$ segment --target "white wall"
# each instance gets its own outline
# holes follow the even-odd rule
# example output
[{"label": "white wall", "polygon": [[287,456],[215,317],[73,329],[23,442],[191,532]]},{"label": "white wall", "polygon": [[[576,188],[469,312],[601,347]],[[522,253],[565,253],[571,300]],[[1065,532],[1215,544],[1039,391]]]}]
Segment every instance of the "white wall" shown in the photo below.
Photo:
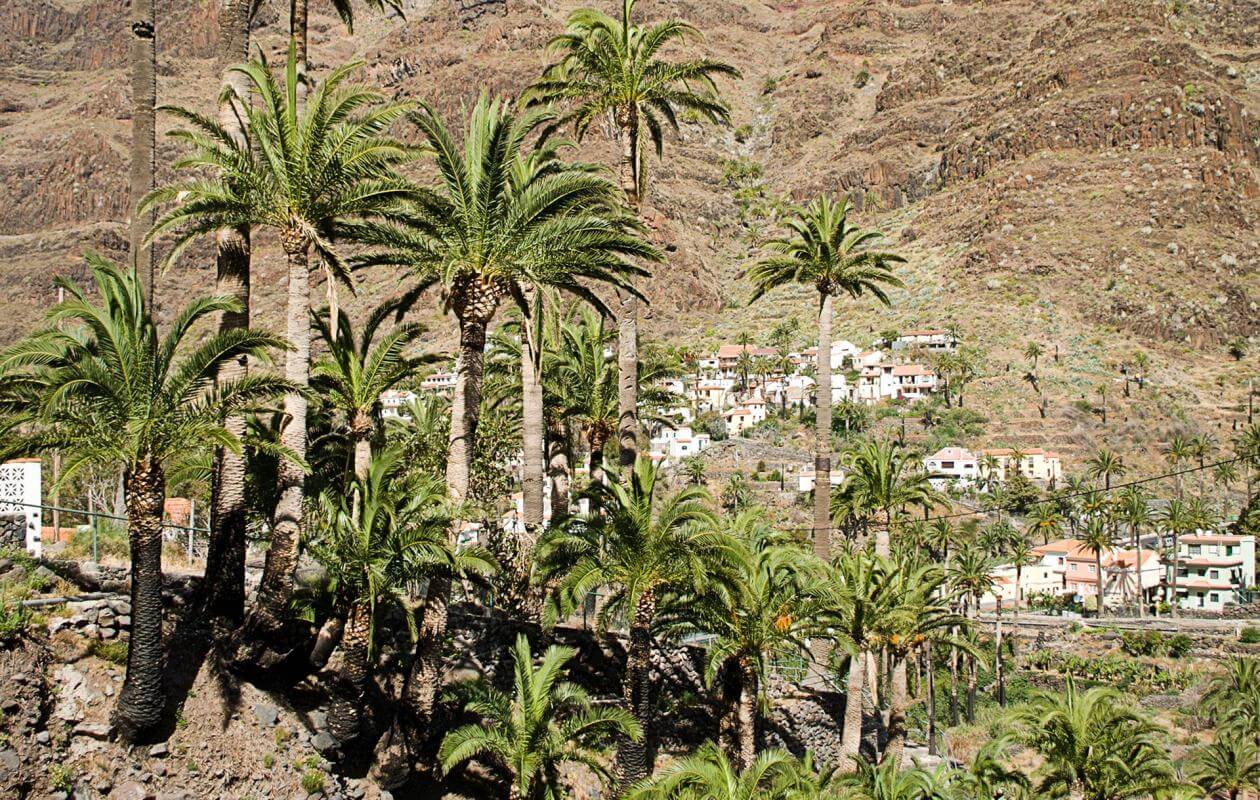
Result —
[{"label": "white wall", "polygon": [[41,481],[42,477],[41,462],[37,459],[25,459],[0,463],[0,513],[24,513],[26,517],[26,550],[36,557],[41,556],[41,510],[39,506],[42,501]]}]

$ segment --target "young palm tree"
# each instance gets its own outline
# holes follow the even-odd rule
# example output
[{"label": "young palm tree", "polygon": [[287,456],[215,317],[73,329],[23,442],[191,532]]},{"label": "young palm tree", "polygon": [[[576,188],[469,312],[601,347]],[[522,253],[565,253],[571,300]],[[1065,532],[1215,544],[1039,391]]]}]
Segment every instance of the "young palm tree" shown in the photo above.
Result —
[{"label": "young palm tree", "polygon": [[890,600],[885,596],[887,560],[875,557],[864,551],[842,552],[832,563],[822,590],[826,606],[824,620],[838,646],[850,657],[845,692],[845,707],[840,754],[842,759],[841,769],[848,766],[843,759],[856,759],[860,749],[862,729],[862,693],[868,681],[875,677],[866,675],[867,655],[873,646],[874,627]]},{"label": "young palm tree", "polygon": [[875,554],[886,557],[890,555],[890,532],[899,515],[910,505],[929,509],[941,496],[932,486],[928,474],[915,467],[916,462],[905,449],[893,440],[861,440],[843,456],[848,475],[837,497],[847,498],[849,505],[866,509],[874,515],[876,530]]},{"label": "young palm tree", "polygon": [[[960,549],[956,555],[950,571],[947,575],[951,587],[963,598],[965,611],[968,617],[977,616],[982,597],[991,591],[994,585],[992,574],[995,561],[987,552],[972,543]],[[968,722],[973,722],[977,688],[976,659],[974,654],[968,654],[967,673],[966,715]]]},{"label": "young palm tree", "polygon": [[517,638],[514,650],[514,694],[509,696],[480,680],[455,689],[454,694],[465,696],[464,710],[479,715],[484,721],[456,728],[445,735],[437,756],[446,773],[466,760],[482,757],[507,771],[510,777],[508,796],[511,800],[555,800],[565,796],[560,776],[562,766],[574,764],[584,765],[602,779],[608,779],[602,756],[607,743],[619,736],[635,740],[642,738],[642,728],[626,710],[616,707],[595,707],[584,689],[565,680],[565,666],[577,652],[569,647],[549,646],[535,668],[528,640],[523,634]]},{"label": "young palm tree", "polygon": [[67,298],[50,312],[48,326],[0,354],[0,371],[6,383],[24,385],[30,403],[17,418],[30,432],[8,431],[5,451],[33,453],[56,449],[63,453],[62,483],[91,466],[122,470],[131,554],[132,629],[125,679],[113,719],[123,737],[132,741],[150,734],[160,721],[164,702],[162,679],[162,520],[167,473],[183,463],[208,454],[217,446],[238,450],[241,442],[222,425],[226,414],[243,412],[292,388],[290,383],[260,371],[232,382],[214,383],[217,371],[240,356],[258,356],[285,346],[282,339],[246,328],[221,332],[196,345],[192,341],[197,324],[239,307],[231,297],[210,297],[190,302],[173,320],[166,335],[160,338],[139,277],[92,255],[87,258],[99,300],[92,300],[84,288],[58,278]]},{"label": "young palm tree", "polygon": [[768,521],[760,510],[741,511],[729,524],[732,539],[723,581],[700,594],[685,590],[662,601],[660,631],[675,637],[697,635],[712,637],[706,646],[705,679],[711,684],[724,666],[735,669],[739,685],[735,730],[738,747],[729,754],[739,768],[747,768],[755,757],[760,695],[770,676],[774,660],[804,654],[813,628],[818,604],[810,591],[811,577],[820,577],[822,565],[808,552],[771,529]]},{"label": "young palm tree", "polygon": [[964,793],[959,796],[989,799],[1011,797],[1015,798],[1028,796],[1030,781],[1024,772],[1007,764],[1006,755],[1012,744],[1009,734],[1002,734],[986,742],[967,767],[956,774],[954,780],[954,785]]},{"label": "young palm tree", "polygon": [[1230,712],[1240,697],[1260,694],[1260,659],[1239,656],[1231,658],[1227,663],[1224,671],[1213,676],[1208,683],[1202,701],[1205,709],[1219,725]]},{"label": "young palm tree", "polygon": [[1241,738],[1229,736],[1219,736],[1212,744],[1201,747],[1191,753],[1186,771],[1187,777],[1213,797],[1237,800],[1243,792],[1260,790],[1260,750],[1255,743]]},{"label": "young palm tree", "polygon": [[[611,591],[598,612],[601,629],[616,617],[628,622],[629,641],[623,686],[625,705],[645,732],[650,731],[654,707],[649,676],[653,626],[661,596],[673,591],[702,591],[720,567],[727,538],[718,532],[706,491],[691,485],[665,497],[657,492],[661,476],[655,464],[641,456],[625,483],[591,484],[592,500],[601,513],[573,519],[565,526],[547,532],[540,543],[538,561],[543,579],[556,587],[548,612],[551,623],[579,606],[591,592],[601,589]],[[645,777],[652,769],[644,741],[623,740],[617,754],[617,784],[623,788]]]},{"label": "young palm tree", "polygon": [[706,467],[704,460],[699,456],[692,456],[683,459],[681,467],[689,482],[698,486],[703,485],[705,479]]},{"label": "young palm tree", "polygon": [[811,285],[818,293],[818,362],[815,441],[814,538],[815,552],[823,559],[829,558],[831,509],[830,498],[831,442],[831,335],[833,298],[844,294],[854,299],[868,293],[884,305],[891,304],[885,288],[902,286],[902,281],[892,273],[891,266],[905,261],[900,255],[873,249],[884,237],[878,230],[860,228],[849,221],[850,206],[846,198],[837,202],[823,195],[804,208],[796,209],[787,221],[788,236],[770,241],[767,247],[775,254],[760,261],[750,269],[748,276],[755,288],[750,303],[774,289],[789,284]]},{"label": "young palm tree", "polygon": [[312,555],[327,569],[335,595],[339,598],[337,612],[345,617],[341,646],[343,656],[338,677],[338,691],[329,713],[329,731],[343,745],[360,734],[360,711],[365,705],[371,672],[375,625],[381,605],[392,605],[410,614],[409,596],[422,581],[440,572],[487,574],[493,570],[493,562],[481,548],[466,546],[454,550],[447,546],[446,531],[451,516],[442,484],[435,478],[412,480],[398,451],[386,451],[371,457],[361,476],[356,476],[343,487],[331,488],[320,495],[316,515],[319,534],[310,544]]},{"label": "young palm tree", "polygon": [[1150,509],[1149,496],[1141,486],[1133,485],[1121,490],[1114,508],[1118,520],[1128,525],[1132,544],[1136,553],[1134,588],[1138,603],[1138,617],[1144,617],[1146,610],[1146,601],[1142,578],[1142,564],[1141,529],[1154,521]]},{"label": "young palm tree", "polygon": [[949,639],[952,646],[962,645],[947,631],[966,626],[967,621],[952,612],[940,592],[946,581],[946,571],[935,565],[916,564],[915,554],[892,563],[882,576],[884,583],[883,594],[889,600],[873,623],[877,643],[886,649],[890,658],[889,670],[891,675],[889,695],[888,737],[883,759],[899,767],[904,749],[907,731],[906,709],[908,704],[906,667],[908,656],[929,638]]},{"label": "young palm tree", "polygon": [[798,767],[788,752],[776,749],[763,750],[751,763],[742,769],[712,742],[706,742],[692,754],[675,762],[653,778],[630,791],[626,800],[672,800],[683,797],[689,800],[787,800],[798,796],[793,791],[799,781]]},{"label": "young palm tree", "polygon": [[[620,149],[618,177],[629,210],[637,216],[647,189],[647,174],[643,154],[645,139],[651,139],[659,159],[662,153],[666,125],[678,132],[677,110],[696,111],[719,123],[728,120],[728,110],[719,98],[714,79],[720,76],[738,77],[738,71],[732,66],[707,58],[673,61],[660,58],[662,49],[700,36],[695,27],[674,19],[645,28],[631,22],[635,0],[623,0],[620,20],[594,9],[582,8],[570,13],[565,32],[549,42],[548,50],[560,56],[524,94],[528,103],[554,103],[564,110],[556,125],[572,124],[579,141],[593,124],[611,118]],[[623,291],[618,315],[619,421],[620,465],[629,468],[635,460],[639,427],[636,415],[638,407],[637,293]]]},{"label": "young palm tree", "polygon": [[1087,462],[1087,474],[1090,478],[1103,480],[1105,490],[1110,491],[1113,478],[1123,477],[1127,470],[1121,458],[1116,452],[1106,448],[1101,448]]},{"label": "young palm tree", "polygon": [[1027,344],[1023,351],[1023,355],[1031,364],[1031,371],[1034,375],[1037,371],[1038,361],[1039,357],[1045,353],[1043,349],[1037,342],[1033,341]]},{"label": "young palm tree", "polygon": [[1016,587],[1013,612],[1013,626],[1010,638],[1012,655],[1016,655],[1017,645],[1017,633],[1023,596],[1022,576],[1024,567],[1033,565],[1039,562],[1040,558],[1028,536],[1018,536],[1012,543],[1008,551],[1007,557],[1015,569]]},{"label": "young palm tree", "polygon": [[[167,109],[192,127],[171,133],[191,149],[174,167],[200,173],[209,167],[217,180],[195,177],[158,189],[147,198],[147,205],[173,204],[156,222],[151,236],[174,231],[175,243],[168,261],[199,235],[254,225],[277,231],[288,266],[286,329],[292,348],[287,357],[285,375],[298,389],[285,397],[282,444],[300,459],[305,458],[310,358],[310,252],[313,248],[329,272],[328,281],[349,276],[333,242],[352,234],[346,224],[382,215],[414,192],[411,184],[394,173],[394,168],[409,157],[410,150],[386,135],[387,128],[407,111],[404,104],[386,103],[379,93],[344,85],[360,66],[355,62],[331,71],[299,114],[297,107],[298,61],[291,43],[282,86],[262,60],[233,68],[245,77],[259,104],[239,99],[249,130],[243,141],[216,122],[184,109]],[[287,460],[281,463],[279,478],[280,498],[254,613],[254,623],[263,639],[278,631],[288,610],[301,529],[304,476],[298,461]]]},{"label": "young palm tree", "polygon": [[941,796],[934,790],[935,786],[932,774],[916,766],[902,771],[896,762],[886,759],[878,765],[855,756],[856,771],[850,776],[839,781],[842,791],[840,796],[846,800],[925,800]]},{"label": "young palm tree", "polygon": [[1174,498],[1162,509],[1158,512],[1157,519],[1163,531],[1172,536],[1169,577],[1171,613],[1173,617],[1178,616],[1179,600],[1177,595],[1179,564],[1179,539],[1181,535],[1195,531],[1198,526],[1198,520],[1189,505],[1178,498]]},{"label": "young palm tree", "polygon": [[1097,613],[1100,618],[1104,615],[1105,605],[1105,582],[1102,564],[1102,555],[1113,548],[1113,539],[1107,519],[1109,515],[1104,513],[1089,517],[1081,541],[1081,548],[1092,553],[1095,561],[1095,568]]},{"label": "young palm tree", "polygon": [[1010,716],[1016,736],[1023,744],[1036,750],[1044,759],[1037,791],[1048,796],[1069,798],[1073,800],[1136,800],[1177,783],[1159,736],[1160,728],[1125,703],[1119,693],[1109,687],[1097,687],[1081,693],[1070,676],[1064,693],[1042,691],[1035,693],[1028,703],[1015,707]]},{"label": "young palm tree", "polygon": [[372,437],[379,429],[380,395],[415,374],[425,360],[408,354],[407,350],[426,329],[418,323],[398,324],[377,342],[377,337],[389,317],[400,318],[410,304],[412,297],[403,297],[383,303],[371,311],[357,337],[346,312],[340,311],[334,332],[325,314],[312,314],[312,320],[316,331],[325,344],[328,353],[311,367],[312,386],[344,417],[344,425],[353,444],[353,474],[361,480],[366,477],[372,454]]},{"label": "young palm tree", "polygon": [[1170,468],[1175,474],[1173,479],[1177,500],[1184,500],[1182,475],[1178,473],[1182,465],[1193,456],[1193,446],[1189,438],[1179,434],[1173,434],[1161,451]]}]

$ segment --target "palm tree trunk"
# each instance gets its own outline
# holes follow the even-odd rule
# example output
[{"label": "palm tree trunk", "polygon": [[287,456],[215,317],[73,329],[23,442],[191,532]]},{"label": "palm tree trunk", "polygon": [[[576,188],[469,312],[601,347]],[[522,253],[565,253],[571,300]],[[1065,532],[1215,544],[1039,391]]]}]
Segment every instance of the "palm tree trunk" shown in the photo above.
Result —
[{"label": "palm tree trunk", "polygon": [[[287,459],[281,459],[278,469],[279,498],[276,508],[276,518],[255,606],[255,615],[264,635],[279,630],[288,611],[293,589],[292,579],[301,535],[304,486],[304,475],[301,467]],[[309,321],[310,283],[308,252],[309,242],[298,232],[286,231],[282,238],[288,262],[288,292],[286,314],[286,335],[292,347],[286,358],[285,377],[303,390],[309,385],[310,348],[310,325]],[[281,433],[281,443],[302,459],[306,457],[308,401],[301,391],[285,395],[283,408],[287,421]]]},{"label": "palm tree trunk", "polygon": [[967,670],[966,718],[969,724],[974,723],[975,719],[975,708],[977,693],[977,668],[975,656],[968,655],[966,664]]},{"label": "palm tree trunk", "polygon": [[856,770],[856,763],[853,759],[859,755],[861,746],[863,715],[862,710],[862,696],[865,680],[866,653],[862,650],[851,654],[846,685],[844,719],[840,755],[840,762],[837,766],[841,771],[850,772]]},{"label": "palm tree trunk", "polygon": [[650,735],[652,719],[651,682],[651,625],[656,613],[656,597],[649,589],[641,595],[637,603],[630,626],[626,667],[623,683],[623,696],[627,709],[640,725],[644,735],[636,742],[624,737],[617,748],[615,763],[618,790],[622,791],[649,775],[652,767],[648,742]]},{"label": "palm tree trunk", "polygon": [[591,483],[606,483],[607,477],[603,464],[603,458],[606,439],[603,433],[598,430],[593,430],[588,435],[588,442],[590,449],[588,461],[588,473]]},{"label": "palm tree trunk", "polygon": [[958,690],[959,680],[959,653],[957,647],[951,646],[949,659],[950,675],[950,686],[949,709],[951,727],[959,725],[959,694]]},{"label": "palm tree trunk", "polygon": [[159,726],[164,706],[164,690],[162,678],[163,639],[162,568],[162,518],[165,496],[165,476],[159,464],[147,462],[128,469],[125,475],[125,502],[128,518],[131,564],[131,587],[132,627],[128,650],[126,672],[113,720],[123,740],[135,743]]},{"label": "palm tree trunk", "polygon": [[740,770],[746,769],[756,757],[757,723],[758,676],[749,659],[740,664],[741,682],[738,717],[738,728],[739,750],[737,762]]},{"label": "palm tree trunk", "polygon": [[1131,526],[1131,535],[1136,555],[1135,558],[1135,585],[1137,597],[1137,613],[1139,618],[1144,618],[1145,614],[1145,602],[1144,589],[1142,583],[1142,554],[1141,543],[1138,526],[1135,524]]},{"label": "palm tree trunk", "polygon": [[1077,780],[1071,782],[1069,785],[1069,800],[1085,800],[1085,788],[1082,781]]},{"label": "palm tree trunk", "polygon": [[480,411],[487,323],[491,314],[467,314],[460,320],[460,353],[456,369],[456,380],[451,409],[449,448],[446,469],[446,485],[451,499],[459,503],[467,498]]},{"label": "palm tree trunk", "polygon": [[547,422],[548,473],[550,481],[552,520],[557,521],[568,516],[570,505],[569,491],[570,483],[570,465],[569,438],[565,421],[557,415],[551,415]]},{"label": "palm tree trunk", "polygon": [[1170,581],[1171,585],[1170,612],[1171,617],[1175,618],[1179,616],[1179,603],[1177,594],[1178,582],[1178,531],[1172,530],[1172,560]]},{"label": "palm tree trunk", "polygon": [[825,561],[830,558],[830,538],[831,404],[831,366],[830,359],[832,312],[832,299],[830,293],[823,293],[820,298],[818,331],[817,382],[815,452],[814,519],[813,518],[814,552]]},{"label": "palm tree trunk", "polygon": [[890,762],[900,769],[907,733],[906,711],[908,702],[907,685],[907,667],[905,657],[893,651],[890,655],[891,661],[891,675],[889,697],[888,740],[883,758],[884,762]]},{"label": "palm tree trunk", "polygon": [[372,450],[370,438],[366,437],[361,438],[356,437],[354,443],[354,472],[356,477],[362,480],[366,478],[370,467]]},{"label": "palm tree trunk", "polygon": [[542,342],[534,341],[532,322],[527,316],[522,323],[522,328],[527,330],[521,337],[522,424],[523,458],[522,474],[523,520],[528,538],[536,537],[544,522],[543,498],[545,473],[543,389],[538,368]]},{"label": "palm tree trunk", "polygon": [[880,513],[881,519],[877,526],[876,532],[875,555],[887,558],[891,555],[890,543],[891,513],[890,509],[883,509]]},{"label": "palm tree trunk", "polygon": [[1000,595],[996,601],[995,648],[995,677],[997,701],[1000,707],[1005,707],[1004,663],[1002,649],[1003,639],[1002,616],[1002,600]]},{"label": "palm tree trunk", "polygon": [[932,639],[925,640],[927,696],[927,723],[928,751],[930,755],[937,755],[936,734],[936,694],[934,653]]},{"label": "palm tree trunk", "polygon": [[356,738],[361,730],[362,716],[370,671],[369,653],[370,649],[371,609],[366,602],[359,600],[351,603],[347,616],[341,644],[343,659],[328,717],[329,732],[341,745]]},{"label": "palm tree trunk", "polygon": [[[245,456],[220,446],[215,452],[211,491],[211,529],[203,585],[203,603],[208,620],[226,632],[237,629],[244,616],[246,539]],[[219,321],[220,332],[249,326],[249,278],[251,251],[249,226],[220,231],[216,236],[216,294],[232,296],[241,304],[240,312],[224,312]],[[248,58],[249,30],[253,7],[251,0],[220,0],[216,65],[220,72],[223,90],[242,98],[248,96],[248,78],[229,69]],[[238,103],[229,100],[219,105],[219,123],[236,142],[243,143],[246,135],[243,112]],[[240,379],[247,370],[246,358],[241,357],[223,368],[217,378],[220,383]],[[225,427],[239,439],[245,434],[245,417],[235,416],[225,420]]]},{"label": "palm tree trunk", "polygon": [[1017,656],[1017,635],[1021,602],[1022,591],[1022,565],[1016,565],[1016,589],[1014,601],[1013,620],[1012,628],[1010,634],[1010,641],[1012,656],[1014,660]]},{"label": "palm tree trunk", "polygon": [[[637,453],[639,427],[637,413],[638,372],[637,332],[638,298],[628,292],[621,292],[618,316],[619,421],[618,426],[619,462],[622,467],[633,466]],[[617,120],[621,150],[619,173],[620,184],[631,212],[637,217],[641,210],[640,179],[639,124],[637,108],[629,107],[617,111]]]},{"label": "palm tree trunk", "polygon": [[132,104],[132,128],[129,205],[131,216],[129,231],[129,258],[136,275],[144,284],[150,307],[156,311],[154,291],[155,263],[152,248],[143,241],[155,221],[152,212],[141,213],[138,209],[143,198],[154,190],[155,182],[155,126],[156,78],[154,0],[133,0],[130,5],[129,25],[132,36],[130,57]]},{"label": "palm tree trunk", "polygon": [[[308,91],[307,83],[308,61],[308,0],[290,0],[290,22],[291,36],[295,49],[298,80],[296,89],[298,109],[302,110]],[[333,314],[330,319],[335,320],[337,315]]]},{"label": "palm tree trunk", "polygon": [[1096,550],[1095,554],[1096,568],[1097,614],[1099,619],[1103,618],[1105,605],[1104,600],[1104,582],[1101,561],[1101,550]]}]

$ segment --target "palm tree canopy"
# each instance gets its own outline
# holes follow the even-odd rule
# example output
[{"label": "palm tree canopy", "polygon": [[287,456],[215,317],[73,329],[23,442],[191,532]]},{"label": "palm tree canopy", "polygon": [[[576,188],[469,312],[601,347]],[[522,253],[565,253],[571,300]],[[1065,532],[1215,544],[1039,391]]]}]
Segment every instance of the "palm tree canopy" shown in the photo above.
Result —
[{"label": "palm tree canopy", "polygon": [[897,254],[873,249],[885,236],[880,232],[850,224],[851,207],[846,197],[838,201],[824,195],[802,208],[796,208],[786,222],[789,236],[769,241],[767,248],[775,254],[760,261],[749,270],[748,277],[755,287],[750,303],[773,289],[793,283],[812,286],[823,296],[844,294],[855,298],[868,293],[884,304],[891,303],[884,287],[902,287],[904,283],[891,271],[891,265],[905,262],[905,258]]},{"label": "palm tree canopy", "polygon": [[591,486],[592,500],[602,513],[573,518],[564,526],[547,532],[540,543],[538,558],[546,579],[555,581],[556,590],[547,617],[552,621],[576,608],[593,589],[604,588],[611,590],[598,615],[601,627],[615,618],[629,619],[644,596],[670,590],[703,591],[725,559],[730,546],[729,537],[718,530],[707,491],[692,484],[666,496],[658,467],[641,455],[626,480]]},{"label": "palm tree canopy", "polygon": [[0,353],[0,373],[13,406],[21,409],[9,422],[26,424],[27,432],[7,431],[4,451],[33,453],[57,449],[63,451],[62,482],[93,464],[131,469],[147,462],[175,466],[219,446],[239,451],[241,442],[222,425],[225,415],[258,408],[292,388],[285,380],[258,369],[234,381],[215,384],[216,375],[224,365],[246,355],[261,359],[269,352],[287,347],[283,339],[251,328],[219,332],[197,345],[191,344],[197,325],[240,306],[230,297],[207,297],[192,301],[173,318],[165,335],[160,337],[137,275],[93,255],[86,256],[99,301],[74,282],[58,277],[57,285],[65,290],[66,298],[49,312],[46,327]]},{"label": "palm tree canopy", "polygon": [[302,250],[312,244],[333,275],[348,281],[349,270],[335,247],[336,239],[354,236],[353,222],[389,215],[416,192],[415,186],[394,171],[417,152],[386,134],[391,125],[407,113],[408,104],[385,102],[383,94],[345,82],[362,66],[358,61],[336,68],[318,84],[299,112],[297,96],[298,67],[291,43],[282,86],[262,58],[232,69],[244,75],[260,101],[257,105],[242,97],[236,105],[246,116],[247,138],[239,142],[217,122],[196,112],[174,107],[164,108],[189,126],[169,134],[189,146],[191,153],[173,164],[178,171],[211,171],[215,178],[193,177],[153,191],[143,203],[146,208],[169,203],[174,204],[157,219],[149,238],[172,231],[176,242],[166,260],[171,262],[192,240],[203,234],[255,224],[280,231],[286,252]]},{"label": "palm tree canopy", "polygon": [[[523,95],[528,103],[548,103],[566,107],[563,115],[554,120],[553,125],[572,124],[579,139],[592,124],[610,115],[621,120],[632,115],[643,121],[637,135],[646,130],[659,157],[662,152],[665,126],[678,131],[677,114],[679,110],[700,112],[715,121],[728,120],[727,106],[718,98],[715,77],[739,77],[739,71],[728,64],[705,58],[671,61],[660,58],[663,48],[701,37],[697,28],[678,20],[670,20],[645,28],[631,22],[635,0],[624,0],[620,20],[595,9],[583,8],[571,12],[564,32],[551,40],[547,50],[560,56]],[[642,185],[644,172],[641,161],[634,167]]]},{"label": "palm tree canopy", "polygon": [[[394,224],[369,224],[356,227],[356,234],[378,249],[356,262],[410,267],[424,285],[441,284],[448,309],[476,284],[495,302],[509,292],[521,304],[518,287],[525,283],[558,288],[583,298],[602,311],[608,310],[585,283],[604,283],[638,295],[629,278],[648,274],[629,259],[660,260],[659,252],[640,237],[638,223],[621,208],[616,186],[602,172],[583,164],[567,164],[558,159],[562,143],[544,141],[531,151],[525,142],[554,115],[537,109],[516,113],[509,103],[481,95],[472,109],[461,148],[450,130],[430,106],[411,117],[425,139],[441,179],[435,188],[418,191],[413,201],[394,215]],[[487,317],[492,308],[478,310]]]},{"label": "palm tree canopy", "polygon": [[931,486],[929,474],[915,468],[917,461],[901,446],[892,440],[865,439],[858,442],[841,457],[848,474],[839,492],[833,495],[833,515],[847,507],[861,509],[868,513],[880,512],[893,515],[909,506],[932,507],[942,496]]},{"label": "palm tree canopy", "polygon": [[763,750],[743,772],[713,742],[705,742],[694,754],[673,763],[659,774],[631,790],[627,797],[631,800],[672,800],[677,797],[692,800],[785,800],[794,796],[791,791],[798,778],[796,761],[785,751],[774,749]]}]

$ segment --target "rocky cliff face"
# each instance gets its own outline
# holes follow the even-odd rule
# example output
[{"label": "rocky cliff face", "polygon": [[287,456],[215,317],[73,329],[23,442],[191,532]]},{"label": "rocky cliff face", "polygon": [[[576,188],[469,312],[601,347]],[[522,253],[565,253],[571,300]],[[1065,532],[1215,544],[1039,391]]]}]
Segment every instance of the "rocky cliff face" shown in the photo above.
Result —
[{"label": "rocky cliff face", "polygon": [[[638,8],[645,19],[676,15],[696,23],[707,35],[690,48],[738,64],[744,77],[722,87],[733,108],[732,127],[719,129],[685,118],[661,161],[652,161],[649,226],[669,257],[650,284],[649,333],[710,341],[763,319],[812,314],[805,295],[788,292],[749,311],[739,273],[786,205],[823,191],[846,192],[910,255],[909,286],[890,311],[844,306],[838,335],[860,340],[885,327],[955,323],[979,337],[1000,369],[1030,336],[1063,349],[1063,397],[1112,378],[1125,353],[1147,348],[1184,407],[1212,406],[1221,384],[1257,370],[1254,357],[1237,367],[1224,356],[1225,341],[1260,334],[1257,164],[1260,148],[1260,7],[1245,0],[1014,0],[946,3],[924,0],[807,0],[767,3],[750,0],[644,0]],[[0,276],[9,290],[0,301],[0,339],[17,335],[49,300],[52,274],[77,272],[75,255],[87,246],[120,257],[124,245],[127,114],[123,6],[118,0],[15,0],[0,21],[0,184],[9,202],[0,207]],[[539,72],[546,44],[576,0],[410,0],[405,20],[362,12],[351,37],[324,4],[314,5],[310,47],[316,72],[354,56],[365,58],[368,78],[395,94],[428,102],[452,115],[481,91],[514,94]],[[210,0],[173,0],[159,24],[161,101],[208,109],[217,85],[211,62],[216,5]],[[277,253],[261,237],[256,310],[262,324],[276,324],[281,297]],[[163,307],[210,283],[206,254],[193,253],[163,277]],[[256,44],[278,58],[285,33],[284,7],[266,3],[256,23]],[[364,274],[361,294],[365,302],[397,285],[396,275]],[[595,130],[582,147],[586,157],[610,159],[610,144]],[[1017,397],[987,410],[1014,420],[1026,411]],[[176,151],[164,141],[158,163],[169,164]]]}]

